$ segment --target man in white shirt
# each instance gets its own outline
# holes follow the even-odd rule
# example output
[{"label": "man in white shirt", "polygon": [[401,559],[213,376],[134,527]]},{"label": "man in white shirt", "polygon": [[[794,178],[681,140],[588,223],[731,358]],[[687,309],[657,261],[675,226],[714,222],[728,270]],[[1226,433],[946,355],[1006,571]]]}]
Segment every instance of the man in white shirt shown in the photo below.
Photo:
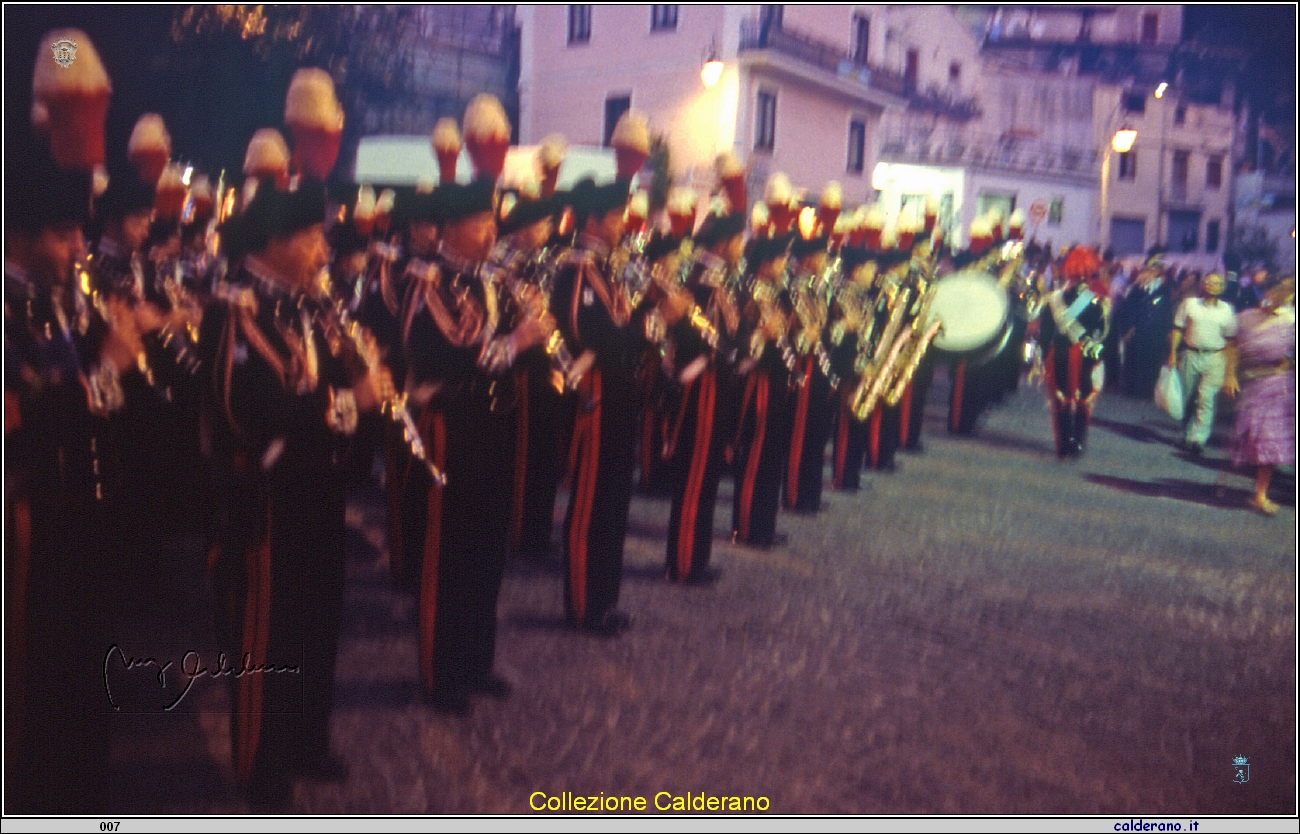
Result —
[{"label": "man in white shirt", "polygon": [[[1233,308],[1219,299],[1224,290],[1224,278],[1212,272],[1202,282],[1202,297],[1185,299],[1176,312],[1170,342],[1169,367],[1178,367],[1184,394],[1188,399],[1185,422],[1184,445],[1192,454],[1200,454],[1210,436],[1213,423],[1216,396],[1223,387],[1225,375],[1225,349],[1236,336],[1237,328]],[[1181,363],[1177,360],[1180,345],[1184,348]]]}]

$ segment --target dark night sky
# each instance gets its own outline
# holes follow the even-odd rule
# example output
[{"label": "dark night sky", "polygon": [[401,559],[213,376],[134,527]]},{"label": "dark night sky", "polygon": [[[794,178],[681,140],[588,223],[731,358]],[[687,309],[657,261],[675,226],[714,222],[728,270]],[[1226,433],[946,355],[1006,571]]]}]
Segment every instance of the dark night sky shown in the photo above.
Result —
[{"label": "dark night sky", "polygon": [[1288,120],[1294,119],[1294,99],[1296,80],[1296,5],[1288,3],[1264,5],[1235,4],[1231,5],[1186,5],[1184,13],[1184,42],[1213,47],[1228,47],[1243,50],[1245,62],[1239,82],[1240,92],[1254,107],[1266,109],[1271,117]]}]

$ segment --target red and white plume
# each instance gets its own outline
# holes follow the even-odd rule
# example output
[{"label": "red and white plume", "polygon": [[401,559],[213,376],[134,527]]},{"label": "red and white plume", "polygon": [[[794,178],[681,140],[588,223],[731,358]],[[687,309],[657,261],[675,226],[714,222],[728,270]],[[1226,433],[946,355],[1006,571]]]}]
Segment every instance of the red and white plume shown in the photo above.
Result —
[{"label": "red and white plume", "polygon": [[614,149],[616,161],[616,179],[621,181],[633,179],[644,164],[649,155],[650,145],[649,123],[644,115],[630,110],[622,115],[616,125],[611,138],[611,144]]},{"label": "red and white plume", "polygon": [[824,187],[820,195],[816,213],[824,234],[829,234],[833,231],[842,209],[843,198],[841,185],[836,181],[830,181]]},{"label": "red and white plume", "polygon": [[288,186],[289,153],[284,139],[279,132],[273,128],[262,128],[255,132],[249,142],[243,168],[245,176],[260,179],[268,179],[282,189]]},{"label": "red and white plume", "polygon": [[744,213],[747,207],[747,194],[745,170],[734,154],[730,152],[724,152],[718,156],[715,165],[716,171],[720,187],[725,194],[729,202],[733,213]]},{"label": "red and white plume", "polygon": [[439,179],[442,184],[455,182],[457,163],[462,147],[460,128],[452,117],[442,117],[435,123],[431,136],[431,144],[439,169]]},{"label": "red and white plume", "polygon": [[135,125],[128,141],[128,159],[140,175],[142,181],[156,184],[171,155],[171,140],[161,115],[148,113],[141,116]]},{"label": "red and white plume", "polygon": [[466,149],[469,154],[477,177],[486,177],[494,182],[499,179],[503,170],[511,133],[511,126],[501,102],[492,94],[480,94],[470,101],[464,115],[462,129]]},{"label": "red and white plume", "polygon": [[763,195],[771,217],[773,235],[786,235],[793,227],[797,215],[793,188],[787,176],[781,172],[776,172],[769,178]]},{"label": "red and white plume", "polygon": [[[59,29],[45,33],[38,51],[33,80],[33,123],[40,131],[42,121],[49,136],[53,158],[60,167],[89,171],[105,161],[105,125],[111,88],[108,76],[93,44],[85,33],[76,29]],[[52,45],[62,40],[75,43],[74,60],[65,67],[57,63]]]},{"label": "red and white plume", "polygon": [[695,224],[697,205],[697,196],[694,190],[688,187],[678,186],[671,189],[667,198],[666,210],[672,235],[676,238],[682,238],[691,233]]},{"label": "red and white plume", "polygon": [[559,172],[567,151],[567,144],[564,136],[558,133],[550,135],[544,139],[539,150],[539,155],[538,159],[541,172],[541,197],[546,198],[552,197],[557,189]]},{"label": "red and white plume", "polygon": [[324,70],[311,68],[297,70],[291,80],[286,98],[285,122],[294,144],[293,162],[295,170],[304,176],[319,180],[326,179],[337,161],[344,122],[344,111],[337,99],[332,78]]}]

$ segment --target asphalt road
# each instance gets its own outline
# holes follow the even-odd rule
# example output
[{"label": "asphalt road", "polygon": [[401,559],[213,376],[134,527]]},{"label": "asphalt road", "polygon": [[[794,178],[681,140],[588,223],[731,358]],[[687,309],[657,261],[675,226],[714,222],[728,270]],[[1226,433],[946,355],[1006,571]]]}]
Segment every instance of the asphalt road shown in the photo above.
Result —
[{"label": "asphalt road", "polygon": [[[1282,513],[1268,519],[1245,510],[1250,480],[1226,469],[1222,448],[1193,459],[1174,448],[1175,427],[1152,406],[1105,395],[1100,401],[1086,456],[1074,463],[1055,460],[1043,396],[1029,387],[989,415],[975,439],[943,435],[943,374],[932,392],[922,455],[900,456],[899,472],[867,475],[858,494],[828,493],[817,517],[781,516],[786,543],[766,552],[729,545],[730,490],[724,483],[716,521],[718,582],[708,587],[676,587],[662,579],[668,501],[635,498],[621,607],[633,617],[633,630],[611,641],[565,631],[558,565],[511,565],[501,594],[498,670],[515,684],[510,699],[478,701],[468,719],[441,716],[419,701],[412,601],[391,588],[378,493],[360,495],[349,505],[350,557],[344,637],[340,650],[332,743],[352,769],[344,784],[297,784],[292,809],[295,813],[528,813],[532,793],[655,797],[658,792],[765,797],[773,814],[1291,814],[1296,812],[1296,528],[1293,473],[1278,478]],[[199,683],[180,711],[119,715],[110,810],[119,813],[242,813],[248,808],[230,784],[228,719],[222,686]],[[165,614],[137,627],[139,639],[202,644],[211,637],[201,620],[181,625]],[[193,575],[177,580],[176,609],[201,607],[200,581]],[[1234,784],[1234,756],[1249,758],[1250,782]]]}]

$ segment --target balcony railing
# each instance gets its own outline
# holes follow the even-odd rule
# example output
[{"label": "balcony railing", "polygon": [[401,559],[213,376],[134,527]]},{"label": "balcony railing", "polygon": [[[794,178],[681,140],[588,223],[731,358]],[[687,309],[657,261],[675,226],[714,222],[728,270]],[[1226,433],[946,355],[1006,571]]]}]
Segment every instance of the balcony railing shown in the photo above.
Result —
[{"label": "balcony railing", "polygon": [[856,60],[845,49],[822,41],[809,35],[772,23],[752,18],[742,21],[739,52],[769,50],[840,78],[907,101],[909,109],[934,112],[964,122],[981,114],[974,98],[956,98],[932,87],[920,92],[913,81],[901,74]]},{"label": "balcony railing", "polygon": [[1096,181],[1100,156],[1094,149],[1051,145],[1037,141],[979,134],[954,137],[939,137],[922,132],[887,135],[880,150],[881,158],[888,161],[933,165],[973,167],[987,170],[1057,177],[1080,181]]}]

